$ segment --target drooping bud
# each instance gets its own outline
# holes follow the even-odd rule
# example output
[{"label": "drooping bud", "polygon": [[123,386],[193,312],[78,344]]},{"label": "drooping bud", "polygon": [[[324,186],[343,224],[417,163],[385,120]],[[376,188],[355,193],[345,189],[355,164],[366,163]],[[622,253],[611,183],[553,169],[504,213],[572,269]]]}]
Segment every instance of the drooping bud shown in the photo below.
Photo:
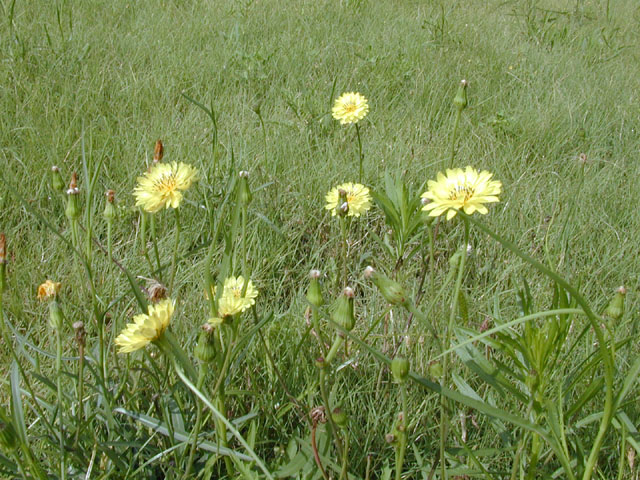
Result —
[{"label": "drooping bud", "polygon": [[320,271],[315,269],[310,271],[309,277],[310,281],[306,297],[309,303],[315,307],[319,307],[323,305],[324,301],[319,280],[320,275]]},{"label": "drooping bud", "polygon": [[391,369],[394,379],[398,383],[404,383],[408,377],[409,369],[409,361],[405,357],[401,356],[396,356],[392,361],[391,365]]},{"label": "drooping bud", "polygon": [[0,233],[0,295],[2,295],[6,288],[6,265],[7,261],[6,256],[6,238],[4,233]]},{"label": "drooping bud", "polygon": [[57,192],[62,193],[64,189],[64,181],[60,172],[59,168],[56,166],[52,166],[51,171],[51,185],[53,190]]},{"label": "drooping bud", "polygon": [[331,319],[347,331],[351,331],[355,326],[354,303],[354,292],[352,288],[346,287],[338,298],[334,303],[331,315]]},{"label": "drooping bud", "polygon": [[164,152],[163,142],[159,139],[158,139],[155,144],[153,161],[154,164],[158,163],[162,160]]},{"label": "drooping bud", "polygon": [[463,79],[460,83],[457,93],[453,101],[455,108],[460,112],[466,108],[467,104],[467,94],[466,90],[468,85],[467,81]]},{"label": "drooping bud", "polygon": [[348,420],[348,418],[345,412],[339,407],[337,407],[333,410],[332,415],[332,419],[336,425],[337,425],[344,428],[347,424]]},{"label": "drooping bud", "polygon": [[624,301],[626,294],[626,288],[623,286],[619,287],[614,296],[605,310],[604,315],[614,320],[618,320],[622,316],[624,312]]},{"label": "drooping bud", "polygon": [[249,172],[244,170],[239,172],[239,179],[240,177],[238,188],[238,200],[240,204],[244,205],[248,205],[252,200],[252,194],[248,182]]},{"label": "drooping bud", "polygon": [[71,220],[77,219],[80,214],[78,203],[78,198],[79,190],[77,186],[77,176],[76,172],[73,172],[67,193],[67,205],[65,213],[67,217]]},{"label": "drooping bud", "polygon": [[408,303],[409,298],[402,286],[397,282],[378,272],[373,267],[369,266],[365,270],[364,275],[366,279],[371,279],[385,299],[392,305],[404,305]]},{"label": "drooping bud", "polygon": [[114,203],[115,199],[115,191],[109,188],[105,194],[107,200],[103,214],[104,218],[109,222],[112,222],[116,215]]},{"label": "drooping bud", "polygon": [[215,329],[211,324],[205,323],[202,327],[194,353],[197,359],[204,363],[209,363],[216,357],[215,338],[215,334],[214,336]]}]

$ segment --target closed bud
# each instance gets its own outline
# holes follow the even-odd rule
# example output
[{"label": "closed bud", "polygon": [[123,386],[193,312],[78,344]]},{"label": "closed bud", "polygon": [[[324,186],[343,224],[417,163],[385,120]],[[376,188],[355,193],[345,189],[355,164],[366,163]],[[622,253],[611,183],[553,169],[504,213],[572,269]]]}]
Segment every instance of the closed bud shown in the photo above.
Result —
[{"label": "closed bud", "polygon": [[310,271],[309,277],[310,281],[306,297],[309,303],[315,307],[319,307],[323,305],[324,301],[319,280],[320,275],[319,271],[314,269]]},{"label": "closed bud", "polygon": [[324,369],[326,366],[326,362],[324,358],[325,357],[318,357],[315,361],[315,366],[320,369]]},{"label": "closed bud", "polygon": [[396,437],[394,434],[390,433],[389,433],[385,435],[385,441],[390,444],[392,444],[396,442]]},{"label": "closed bud", "polygon": [[73,172],[67,193],[67,204],[65,212],[66,216],[71,220],[77,219],[80,214],[78,203],[78,198],[79,190],[77,186],[77,176],[76,172]]},{"label": "closed bud", "polygon": [[64,317],[61,307],[55,299],[50,302],[49,306],[50,320],[50,325],[54,330],[58,330],[62,329]]},{"label": "closed bud", "polygon": [[461,80],[457,93],[453,101],[454,105],[459,112],[466,108],[467,104],[467,94],[466,90],[469,83],[465,80]]},{"label": "closed bud", "polygon": [[215,338],[215,328],[206,322],[202,327],[194,353],[198,360],[204,363],[209,363],[216,357]]},{"label": "closed bud", "polygon": [[370,278],[383,296],[391,305],[405,305],[408,301],[408,296],[403,288],[399,283],[376,271],[369,265],[365,270],[365,278]]},{"label": "closed bud", "polygon": [[349,210],[349,206],[347,198],[347,192],[343,189],[338,189],[339,200],[336,207],[337,211],[337,215],[342,217],[347,216]]},{"label": "closed bud", "polygon": [[434,362],[429,365],[428,370],[430,376],[434,379],[438,379],[442,377],[443,373],[443,369],[442,365],[438,362]]},{"label": "closed bud", "polygon": [[624,301],[626,294],[626,290],[624,286],[619,287],[614,296],[605,310],[604,315],[614,320],[618,320],[622,316],[624,312]]},{"label": "closed bud", "polygon": [[105,209],[103,213],[104,218],[109,222],[113,221],[116,215],[114,203],[115,199],[115,190],[109,189],[106,193],[107,203],[106,201]]},{"label": "closed bud", "polygon": [[334,308],[331,314],[331,319],[347,331],[351,331],[355,326],[354,303],[354,292],[352,288],[346,287],[343,292],[334,303]]},{"label": "closed bud", "polygon": [[248,205],[252,200],[252,194],[249,185],[248,176],[249,178],[249,172],[244,170],[239,172],[238,198],[239,203],[244,205]]},{"label": "closed bud", "polygon": [[57,166],[52,166],[51,171],[51,185],[53,190],[57,192],[62,193],[64,189],[65,184],[59,169]]},{"label": "closed bud", "polygon": [[345,427],[348,421],[348,418],[346,414],[340,407],[336,407],[333,411],[332,416],[332,418],[336,425],[340,427]]},{"label": "closed bud", "polygon": [[153,162],[155,164],[161,161],[162,161],[164,150],[162,142],[159,138],[155,143]]},{"label": "closed bud", "polygon": [[404,357],[400,356],[396,356],[392,361],[391,366],[391,370],[394,378],[397,383],[403,383],[405,382],[409,372],[409,361]]}]

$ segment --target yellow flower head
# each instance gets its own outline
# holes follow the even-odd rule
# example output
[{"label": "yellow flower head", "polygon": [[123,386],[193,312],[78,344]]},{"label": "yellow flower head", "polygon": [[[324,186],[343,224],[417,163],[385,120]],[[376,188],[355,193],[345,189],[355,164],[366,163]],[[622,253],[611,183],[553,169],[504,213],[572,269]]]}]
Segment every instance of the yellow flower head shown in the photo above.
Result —
[{"label": "yellow flower head", "polygon": [[335,187],[326,194],[325,198],[326,202],[325,209],[332,211],[332,216],[335,216],[340,205],[340,190],[344,191],[346,195],[347,211],[347,216],[359,216],[371,208],[371,197],[368,190],[370,189],[361,184],[348,182]]},{"label": "yellow flower head", "polygon": [[341,124],[347,124],[356,123],[367,115],[369,108],[368,103],[366,98],[357,92],[343,93],[335,102],[334,106],[332,109],[332,114],[335,119],[340,121]]},{"label": "yellow flower head", "polygon": [[438,216],[447,211],[447,221],[455,216],[458,210],[462,209],[466,214],[471,215],[476,211],[485,215],[488,211],[484,204],[499,201],[498,196],[501,192],[502,185],[500,181],[491,180],[492,174],[487,171],[479,172],[469,166],[464,171],[458,168],[446,170],[446,176],[439,172],[436,181],[428,180],[428,191],[422,194],[421,197],[432,201],[423,207],[424,211],[430,211],[429,216]]},{"label": "yellow flower head", "polygon": [[236,277],[233,276],[226,279],[224,283],[223,292],[218,303],[218,312],[221,317],[225,317],[234,315],[238,313],[243,312],[255,304],[255,299],[258,293],[250,279],[248,282],[246,290],[243,296],[245,281],[242,276]]},{"label": "yellow flower head", "polygon": [[57,282],[54,282],[50,280],[46,280],[45,282],[38,287],[37,296],[39,300],[47,300],[56,296],[59,292],[61,288],[61,283]]},{"label": "yellow flower head", "polygon": [[170,322],[174,309],[173,300],[167,299],[148,307],[148,314],[144,314],[136,315],[133,319],[134,322],[127,324],[120,334],[113,342],[120,347],[119,353],[129,353],[144,347],[149,343],[158,340],[163,334]]},{"label": "yellow flower head", "polygon": [[198,179],[197,170],[190,165],[182,163],[159,163],[153,166],[150,171],[137,179],[138,183],[134,190],[134,195],[136,198],[136,205],[141,207],[148,212],[154,213],[164,208],[178,208],[183,196],[182,192],[188,189],[192,183]]}]

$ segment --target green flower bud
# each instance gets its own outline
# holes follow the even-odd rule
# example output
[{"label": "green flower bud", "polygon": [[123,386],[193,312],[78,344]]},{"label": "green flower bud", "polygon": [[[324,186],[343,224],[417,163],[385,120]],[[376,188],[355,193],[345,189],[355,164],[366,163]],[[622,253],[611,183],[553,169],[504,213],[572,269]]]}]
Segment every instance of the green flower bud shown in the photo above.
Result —
[{"label": "green flower bud", "polygon": [[467,105],[467,94],[466,90],[469,83],[465,80],[462,80],[459,87],[456,95],[453,101],[454,105],[459,112],[465,109]]},{"label": "green flower bud", "polygon": [[72,177],[67,192],[67,206],[65,212],[66,216],[71,220],[77,219],[80,214],[78,203],[78,198],[79,190],[77,186],[77,176],[76,172],[72,172]]},{"label": "green flower bud", "polygon": [[244,205],[248,205],[252,200],[252,193],[251,193],[248,181],[249,173],[248,171],[240,171],[239,174],[240,179],[238,189],[238,202]]},{"label": "green flower bud", "polygon": [[348,419],[347,415],[346,414],[340,407],[336,407],[333,411],[332,416],[334,423],[340,427],[344,427],[347,425]]},{"label": "green flower bud", "polygon": [[103,215],[105,219],[109,222],[113,221],[116,216],[116,212],[114,204],[115,194],[114,190],[110,189],[106,193],[107,201]]},{"label": "green flower bud", "polygon": [[58,300],[53,299],[49,305],[50,321],[50,325],[54,330],[58,330],[62,328],[64,320],[64,315],[61,308],[57,301]]},{"label": "green flower bud", "polygon": [[352,288],[346,287],[343,291],[342,295],[334,302],[334,308],[330,318],[336,323],[344,328],[345,330],[350,331],[354,328],[355,324],[354,307],[354,292]]},{"label": "green flower bud", "polygon": [[365,270],[364,276],[371,279],[385,299],[392,305],[403,305],[407,304],[409,298],[402,286],[399,283],[376,271],[369,265]]},{"label": "green flower bud", "polygon": [[442,377],[443,373],[443,369],[442,365],[438,362],[434,362],[429,365],[428,370],[430,376],[434,379],[438,379]]},{"label": "green flower bud", "polygon": [[403,383],[405,382],[409,372],[409,361],[404,357],[400,356],[396,356],[392,361],[391,366],[391,370],[394,378],[397,383]]},{"label": "green flower bud", "polygon": [[306,297],[309,303],[315,307],[319,307],[324,304],[324,300],[319,282],[320,272],[314,269],[309,273],[310,282]]},{"label": "green flower bud", "polygon": [[59,192],[57,193],[62,193],[64,189],[64,181],[60,172],[59,168],[56,166],[52,166],[51,171],[51,185],[54,191]]},{"label": "green flower bud", "polygon": [[338,189],[339,200],[336,208],[338,216],[343,217],[347,216],[349,209],[349,205],[347,197],[347,192],[343,189]]},{"label": "green flower bud", "polygon": [[604,315],[614,320],[618,320],[622,316],[624,312],[624,301],[626,293],[626,290],[624,286],[619,287],[619,288],[607,307],[604,312]]},{"label": "green flower bud", "polygon": [[194,353],[197,359],[203,363],[209,363],[216,357],[215,338],[215,327],[208,323],[205,323],[202,327]]}]

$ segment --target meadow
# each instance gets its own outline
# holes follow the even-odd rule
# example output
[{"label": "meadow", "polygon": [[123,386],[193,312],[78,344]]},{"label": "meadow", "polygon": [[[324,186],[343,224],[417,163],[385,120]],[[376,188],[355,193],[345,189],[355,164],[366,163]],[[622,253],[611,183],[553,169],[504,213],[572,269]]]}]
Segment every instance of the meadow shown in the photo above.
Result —
[{"label": "meadow", "polygon": [[[640,446],[638,306],[640,203],[640,5],[634,0],[307,1],[262,0],[36,1],[0,0],[0,478],[131,479],[297,478],[302,479],[638,479]],[[359,93],[341,106],[342,94]]]}]

